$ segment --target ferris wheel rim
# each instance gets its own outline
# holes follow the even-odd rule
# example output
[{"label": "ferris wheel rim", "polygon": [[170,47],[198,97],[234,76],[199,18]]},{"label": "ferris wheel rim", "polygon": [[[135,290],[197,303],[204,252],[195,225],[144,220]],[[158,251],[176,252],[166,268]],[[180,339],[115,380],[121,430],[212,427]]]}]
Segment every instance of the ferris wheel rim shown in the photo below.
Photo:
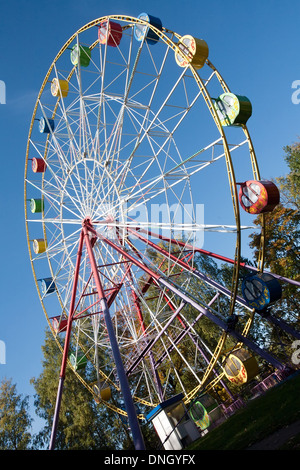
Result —
[{"label": "ferris wheel rim", "polygon": [[[80,33],[93,26],[97,26],[101,21],[108,20],[116,20],[138,24],[146,25],[155,31],[159,36],[163,40],[178,54],[182,54],[182,52],[174,42],[169,39],[165,32],[170,30],[159,31],[155,27],[133,17],[114,15],[109,15],[97,19],[92,22],[88,23],[77,31],[65,44],[55,58],[47,73],[39,93],[36,103],[30,127],[29,136],[30,138],[40,98],[46,85],[48,79],[57,61],[68,47]],[[218,116],[214,110],[213,106],[210,106],[213,109],[212,116],[222,136],[223,146],[225,142],[225,150],[228,166],[228,175],[234,176],[233,166],[231,160],[231,156],[226,137],[220,125]],[[239,218],[238,200],[236,190],[236,183],[234,177],[231,181],[231,188],[234,200],[234,208],[237,230],[238,235],[241,228]],[[203,82],[199,78],[195,70],[192,66],[188,66],[192,72],[194,77],[197,75],[197,79],[199,86],[203,91],[206,90]],[[238,236],[237,240],[236,255],[236,266],[239,267],[239,253],[240,249]],[[29,143],[28,143],[26,155],[25,178],[26,179],[28,159],[29,154],[28,153]],[[30,242],[28,232],[27,223],[26,224],[27,237],[30,253],[31,255]],[[212,101],[208,93],[206,98],[210,105],[212,105]],[[27,221],[27,214],[26,201],[25,204],[25,217]],[[237,285],[238,273],[238,267],[236,273],[236,283]],[[35,274],[34,275],[36,284],[38,289],[37,280]],[[44,226],[44,234],[46,238],[45,224]],[[176,38],[181,37],[173,33]],[[236,293],[232,303],[234,305]],[[48,314],[44,309],[47,318],[48,320]],[[26,199],[26,188],[25,190],[25,201]]]}]

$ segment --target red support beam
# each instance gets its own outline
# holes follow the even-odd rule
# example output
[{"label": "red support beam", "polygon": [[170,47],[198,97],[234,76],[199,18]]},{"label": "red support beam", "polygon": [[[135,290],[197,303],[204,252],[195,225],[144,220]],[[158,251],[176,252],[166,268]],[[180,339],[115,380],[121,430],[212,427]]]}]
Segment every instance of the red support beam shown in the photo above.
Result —
[{"label": "red support beam", "polygon": [[145,450],[145,446],[140,428],[127,378],[121,356],[109,310],[100,277],[94,254],[90,236],[91,233],[93,241],[97,235],[89,219],[86,219],[83,224],[83,229],[84,239],[87,250],[90,263],[100,302],[100,305],[102,309],[112,351],[120,384],[120,387],[123,395],[126,411],[127,411],[129,424],[133,438],[134,445],[136,450]]},{"label": "red support beam", "polygon": [[[110,240],[100,235],[101,240],[113,248],[145,272],[153,277],[157,283],[162,285],[181,298],[184,302],[188,303],[201,313],[205,314],[207,318],[208,318],[217,325],[224,331],[228,331],[230,335],[240,342],[242,342],[248,347],[258,354],[275,367],[281,370],[284,366],[280,362],[266,351],[260,348],[257,344],[234,329],[228,330],[228,326],[226,322],[213,313],[210,309],[206,308],[201,305],[187,293],[182,289],[178,288],[176,285],[171,283],[167,277],[164,277],[156,273],[143,263],[136,259],[119,246],[114,243]],[[176,259],[179,265],[180,264],[177,258]]]},{"label": "red support beam", "polygon": [[[80,235],[79,244],[77,255],[69,313],[62,360],[53,422],[50,441],[49,450],[54,450],[63,389],[70,342],[72,323],[74,316],[80,267],[82,255],[83,244],[85,243],[90,264],[99,299],[100,307],[103,313],[106,326],[115,361],[117,372],[119,378],[130,427],[133,438],[134,444],[136,450],[145,450],[145,446],[139,424],[126,375],[114,331],[104,290],[100,278],[98,269],[94,255],[93,248],[97,238],[97,234],[93,228],[89,219],[83,221],[83,228]],[[115,296],[111,296],[112,302]]]},{"label": "red support beam", "polygon": [[76,297],[79,274],[81,260],[82,256],[83,240],[83,233],[81,230],[77,255],[74,277],[72,293],[69,312],[67,327],[64,346],[63,355],[60,372],[58,389],[56,402],[53,422],[51,435],[50,442],[49,450],[54,450],[60,408],[64,381],[68,355],[69,349],[71,331]]},{"label": "red support beam", "polygon": [[[193,250],[193,252],[197,252],[231,264],[236,264],[236,261],[232,259],[216,253],[199,248],[192,245],[187,244],[178,240],[167,237],[136,227],[135,229],[137,232],[141,232],[145,233],[150,236],[169,242],[178,246],[182,246]],[[300,286],[300,281],[282,276],[272,272],[264,271],[265,273],[269,273],[274,277],[279,280],[293,285]],[[250,271],[258,273],[259,269],[253,266],[248,265],[244,262],[240,262],[238,266],[243,267]]]}]

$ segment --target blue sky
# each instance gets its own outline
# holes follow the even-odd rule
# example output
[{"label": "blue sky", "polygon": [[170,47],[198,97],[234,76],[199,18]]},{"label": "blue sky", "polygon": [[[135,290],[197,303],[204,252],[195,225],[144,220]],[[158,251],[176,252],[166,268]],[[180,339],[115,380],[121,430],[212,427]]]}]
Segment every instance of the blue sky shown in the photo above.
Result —
[{"label": "blue sky", "polygon": [[203,2],[192,0],[154,0],[148,5],[138,0],[117,0],[109,2],[69,0],[61,1],[0,0],[0,79],[6,84],[6,104],[0,104],[1,212],[1,273],[0,339],[6,345],[6,364],[0,364],[0,378],[12,378],[20,393],[33,396],[34,390],[29,384],[30,378],[41,373],[42,347],[46,323],[35,288],[28,255],[24,217],[24,170],[26,146],[30,121],[37,94],[47,71],[56,54],[69,37],[83,25],[96,18],[110,14],[125,14],[137,16],[144,11],[161,18],[164,26],[183,35],[188,34],[205,39],[209,46],[210,52],[209,58],[220,71],[233,92],[247,96],[252,101],[253,113],[248,125],[259,162],[262,178],[270,179],[285,174],[287,169],[283,159],[283,147],[297,141],[300,133],[299,128],[300,105],[292,103],[293,82],[300,79],[299,50],[299,27],[300,5],[298,0],[279,1],[275,0],[228,1],[214,0]]}]

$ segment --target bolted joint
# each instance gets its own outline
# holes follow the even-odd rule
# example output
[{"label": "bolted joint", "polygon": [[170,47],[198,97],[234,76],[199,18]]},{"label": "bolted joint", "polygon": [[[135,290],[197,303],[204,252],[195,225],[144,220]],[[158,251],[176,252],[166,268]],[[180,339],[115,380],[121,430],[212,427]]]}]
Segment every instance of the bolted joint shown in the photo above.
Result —
[{"label": "bolted joint", "polygon": [[87,229],[90,240],[91,245],[93,248],[98,238],[97,233],[93,227],[91,219],[88,217],[84,219],[82,223],[82,226]]}]

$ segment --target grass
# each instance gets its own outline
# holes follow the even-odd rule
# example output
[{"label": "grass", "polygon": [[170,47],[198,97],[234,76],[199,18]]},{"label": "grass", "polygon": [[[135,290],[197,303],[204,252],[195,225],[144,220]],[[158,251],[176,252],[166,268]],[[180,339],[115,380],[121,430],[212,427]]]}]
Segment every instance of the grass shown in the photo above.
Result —
[{"label": "grass", "polygon": [[[203,437],[199,439],[189,446],[189,450],[242,450],[261,440],[282,428],[299,420],[300,420],[300,373],[292,375],[289,379],[266,392],[265,394],[255,399],[248,402],[246,407],[238,411],[221,425],[211,431]],[[300,435],[297,435],[286,444],[285,448],[299,448]]]}]

